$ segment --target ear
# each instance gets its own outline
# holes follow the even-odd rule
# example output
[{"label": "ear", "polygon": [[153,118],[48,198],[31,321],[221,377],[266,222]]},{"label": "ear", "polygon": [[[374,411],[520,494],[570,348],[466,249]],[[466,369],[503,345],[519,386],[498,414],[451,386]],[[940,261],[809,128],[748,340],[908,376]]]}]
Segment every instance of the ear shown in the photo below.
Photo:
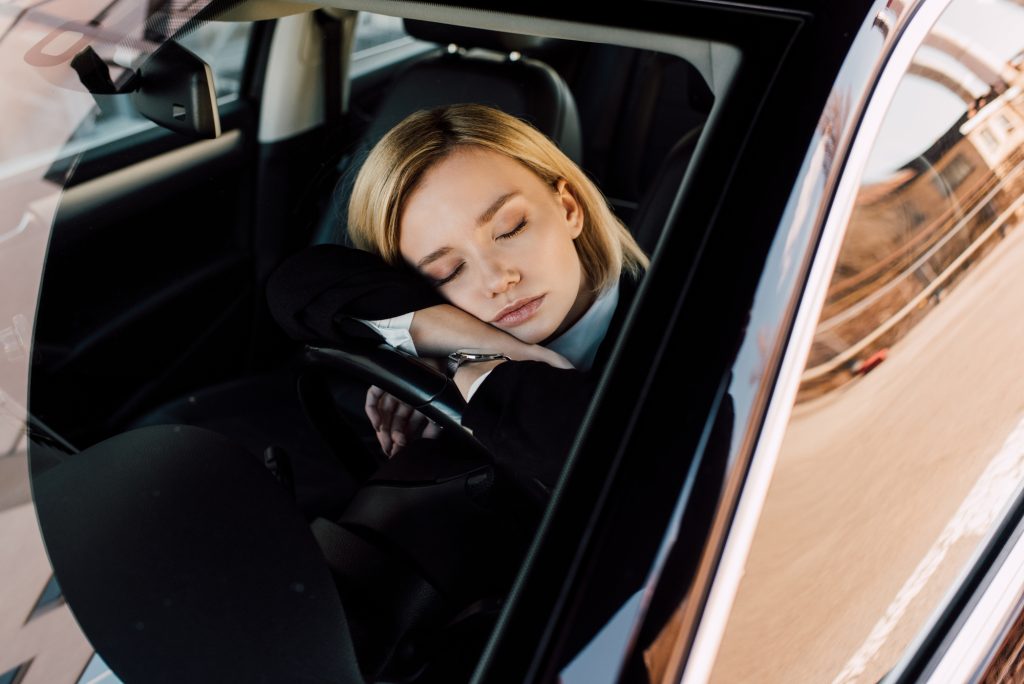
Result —
[{"label": "ear", "polygon": [[576,239],[581,234],[584,223],[583,208],[570,189],[567,179],[561,178],[556,183],[556,191],[558,195],[558,200],[564,212],[564,217],[572,239]]}]

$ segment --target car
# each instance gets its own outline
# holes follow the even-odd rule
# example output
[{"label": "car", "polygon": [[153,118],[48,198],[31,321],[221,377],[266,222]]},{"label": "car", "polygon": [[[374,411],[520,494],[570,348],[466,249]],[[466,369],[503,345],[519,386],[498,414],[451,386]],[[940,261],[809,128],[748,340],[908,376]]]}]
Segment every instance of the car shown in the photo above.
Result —
[{"label": "car", "polygon": [[[699,0],[593,4],[328,0],[314,5],[266,1],[178,3],[17,0],[0,6],[5,136],[0,142],[2,424],[9,453],[0,457],[6,624],[0,643],[0,682],[152,681],[799,682],[1014,681],[1020,676],[1024,585],[1024,367],[1021,270],[1024,211],[1024,6],[1018,0],[738,1]],[[411,399],[458,432],[458,407],[431,402],[436,375],[383,348],[307,349],[285,338],[267,312],[264,284],[284,258],[313,243],[337,241],[346,184],[367,146],[406,109],[482,97],[521,113],[577,157],[653,258],[585,419],[557,484],[504,569],[498,593],[446,614],[418,583],[378,558],[391,541],[366,533],[367,565],[345,570],[324,540],[376,464],[339,462],[337,433],[369,381]],[[443,538],[424,544],[432,562],[515,545],[512,536],[474,539],[446,554]],[[387,642],[360,620],[375,605],[399,606]]]}]

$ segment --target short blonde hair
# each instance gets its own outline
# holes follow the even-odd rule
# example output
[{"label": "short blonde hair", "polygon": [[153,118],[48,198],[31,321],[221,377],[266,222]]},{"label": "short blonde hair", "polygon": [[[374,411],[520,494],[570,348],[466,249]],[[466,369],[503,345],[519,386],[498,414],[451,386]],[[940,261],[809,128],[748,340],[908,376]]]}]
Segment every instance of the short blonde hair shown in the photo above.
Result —
[{"label": "short blonde hair", "polygon": [[567,180],[567,188],[583,209],[583,230],[574,242],[588,281],[595,291],[601,291],[618,279],[623,269],[636,277],[648,267],[648,259],[627,229],[611,210],[605,198],[586,174],[547,137],[526,122],[492,107],[476,104],[456,104],[415,112],[396,125],[373,147],[355,179],[348,209],[348,230],[352,243],[358,248],[380,255],[388,264],[403,264],[399,250],[400,222],[404,204],[427,170],[461,146],[475,146],[503,154],[521,163],[553,188],[561,178]]}]

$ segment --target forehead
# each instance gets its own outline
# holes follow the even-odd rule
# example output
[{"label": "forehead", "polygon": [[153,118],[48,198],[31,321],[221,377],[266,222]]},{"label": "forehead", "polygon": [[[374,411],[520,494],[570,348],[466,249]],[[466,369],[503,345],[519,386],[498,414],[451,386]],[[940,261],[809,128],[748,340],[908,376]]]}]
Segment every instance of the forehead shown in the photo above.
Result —
[{"label": "forehead", "polygon": [[401,243],[422,229],[436,235],[444,227],[469,229],[475,226],[477,218],[502,194],[518,191],[528,199],[535,199],[544,193],[546,185],[535,173],[516,160],[498,152],[476,147],[467,147],[456,150],[427,170],[419,183],[404,203],[400,219]]}]

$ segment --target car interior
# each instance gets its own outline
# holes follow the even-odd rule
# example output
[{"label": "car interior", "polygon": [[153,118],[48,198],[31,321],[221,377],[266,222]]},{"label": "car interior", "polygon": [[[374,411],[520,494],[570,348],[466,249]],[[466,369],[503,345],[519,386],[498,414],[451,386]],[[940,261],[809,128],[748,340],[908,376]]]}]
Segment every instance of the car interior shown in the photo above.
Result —
[{"label": "car interior", "polygon": [[[151,583],[139,582],[131,602],[95,588],[109,570],[81,570],[83,556],[137,560],[153,573],[170,572],[145,549],[126,552],[123,528],[98,533],[89,519],[119,505],[162,530],[158,543],[189,545],[233,563],[229,548],[250,526],[265,530],[262,550],[277,573],[284,544],[315,578],[297,593],[319,605],[313,614],[272,604],[253,620],[279,621],[281,628],[229,652],[237,661],[297,641],[309,662],[277,662],[289,672],[335,672],[337,681],[463,681],[471,671],[499,614],[550,492],[521,492],[496,477],[481,445],[479,461],[453,462],[443,478],[390,480],[362,405],[368,385],[376,383],[457,431],[461,400],[442,375],[374,343],[343,349],[308,347],[285,338],[268,315],[263,285],[280,261],[306,245],[345,241],[345,208],[352,179],[370,148],[393,125],[416,110],[457,102],[489,103],[528,121],[551,138],[594,179],[646,252],[653,255],[719,93],[697,65],[675,54],[628,46],[405,19],[402,27],[421,49],[404,58],[344,80],[355,31],[355,12],[319,10],[253,24],[239,99],[219,109],[221,135],[206,141],[157,127],[88,151],[70,165],[53,166],[65,189],[49,245],[37,316],[30,400],[34,437],[31,464],[45,537],[89,539],[49,552],[69,601],[94,617],[75,613],[103,656],[129,673],[145,646],[127,639],[105,605],[155,606],[167,634],[190,631],[180,615],[171,618]],[[324,66],[312,75],[292,76],[319,92],[320,122],[275,140],[266,109],[289,94],[275,92],[286,30],[313,42]],[[244,476],[211,470],[209,454],[224,452],[255,464]],[[159,468],[124,469],[123,449],[152,451]],[[188,520],[230,518],[231,535],[196,529]],[[154,509],[153,490],[178,496],[163,514]],[[182,470],[204,485],[192,490],[167,473]],[[315,548],[294,540],[300,527],[311,530]],[[281,508],[293,508],[299,522],[282,523]],[[60,466],[82,460],[73,472]]]}]

